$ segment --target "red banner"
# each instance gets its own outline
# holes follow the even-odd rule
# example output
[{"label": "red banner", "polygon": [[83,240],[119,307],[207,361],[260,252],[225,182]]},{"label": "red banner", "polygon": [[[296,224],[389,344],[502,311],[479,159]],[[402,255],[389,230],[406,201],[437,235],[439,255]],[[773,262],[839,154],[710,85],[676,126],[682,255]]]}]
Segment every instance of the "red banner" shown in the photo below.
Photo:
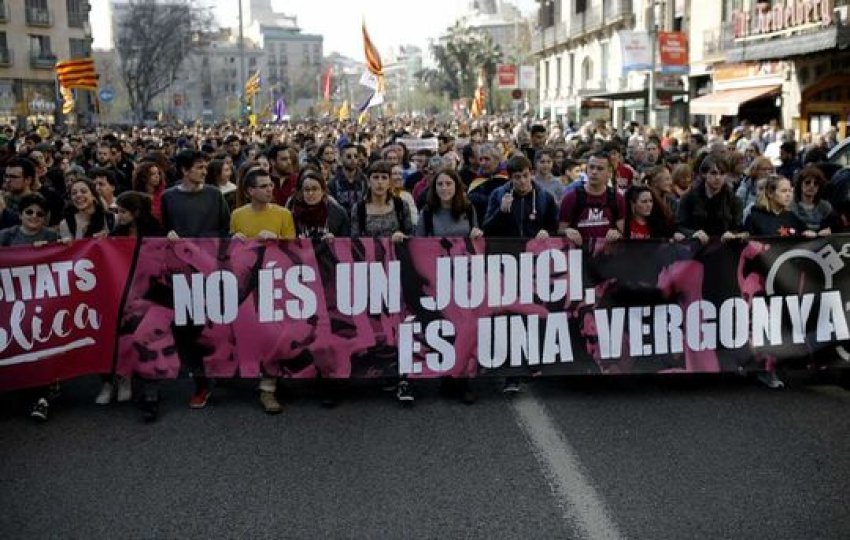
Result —
[{"label": "red banner", "polygon": [[497,73],[498,87],[501,89],[509,89],[518,87],[517,76],[517,67],[514,65],[501,64],[497,66]]},{"label": "red banner", "polygon": [[31,247],[3,248],[0,269],[0,376],[0,390],[46,385],[54,381],[92,373],[109,373],[111,369],[122,296],[129,277],[135,241],[111,239],[94,242],[80,241],[68,246],[59,244],[35,249]]},{"label": "red banner", "polygon": [[665,73],[687,73],[689,68],[689,61],[688,42],[687,35],[682,32],[660,32],[658,36],[659,40],[659,50],[661,65],[661,71]]}]

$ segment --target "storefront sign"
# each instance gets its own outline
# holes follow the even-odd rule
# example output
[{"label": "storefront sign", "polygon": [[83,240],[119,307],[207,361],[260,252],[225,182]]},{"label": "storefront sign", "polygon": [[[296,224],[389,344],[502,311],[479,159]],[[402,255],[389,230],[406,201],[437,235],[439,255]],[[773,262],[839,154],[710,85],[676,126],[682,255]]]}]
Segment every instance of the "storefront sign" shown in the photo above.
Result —
[{"label": "storefront sign", "polygon": [[517,87],[517,65],[499,64],[497,67],[497,71],[498,89],[509,89]]},{"label": "storefront sign", "polygon": [[652,69],[652,50],[648,33],[644,32],[628,31],[622,31],[620,34],[623,62],[623,74],[632,71],[642,71]]},{"label": "storefront sign", "polygon": [[521,89],[532,90],[536,88],[536,71],[535,66],[529,65],[521,65],[519,71],[519,86]]},{"label": "storefront sign", "polygon": [[760,78],[776,76],[781,76],[787,67],[786,61],[766,61],[764,62],[758,62],[720,65],[715,68],[713,75],[714,82],[727,82],[739,80],[750,80],[756,78]]},{"label": "storefront sign", "polygon": [[660,32],[658,36],[659,40],[659,50],[661,69],[662,73],[687,73],[689,69],[688,38],[684,32]]},{"label": "storefront sign", "polygon": [[817,24],[828,27],[832,22],[832,15],[834,8],[834,0],[782,0],[772,3],[763,1],[756,4],[752,11],[736,10],[732,12],[730,22],[734,39],[742,39],[757,36],[769,37],[773,35],[790,33]]}]

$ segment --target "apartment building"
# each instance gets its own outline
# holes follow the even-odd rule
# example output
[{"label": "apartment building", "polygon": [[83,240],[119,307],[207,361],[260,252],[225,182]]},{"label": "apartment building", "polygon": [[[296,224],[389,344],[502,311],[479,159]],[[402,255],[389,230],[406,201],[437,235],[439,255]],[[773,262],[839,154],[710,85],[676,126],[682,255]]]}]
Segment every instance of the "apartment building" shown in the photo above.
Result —
[{"label": "apartment building", "polygon": [[[89,21],[90,0],[0,0],[0,124],[30,127],[40,124],[52,125],[61,118],[61,101],[58,92],[54,68],[57,61],[90,56],[92,37]],[[83,117],[91,115],[93,101],[87,92],[80,92],[77,102],[76,114]]]},{"label": "apartment building", "polygon": [[656,98],[653,106],[648,90],[650,78],[649,70],[638,71],[626,69],[623,51],[624,41],[629,41],[633,32],[648,32],[653,36],[662,30],[681,31],[686,22],[685,2],[673,0],[540,0],[537,29],[532,39],[532,49],[538,59],[539,80],[540,116],[581,124],[590,120],[601,119],[611,121],[618,127],[632,121],[662,126],[686,120],[685,99],[686,91],[685,76],[656,76]]},{"label": "apartment building", "polygon": [[850,28],[848,16],[849,0],[723,0],[718,2],[692,2],[694,27],[691,36],[693,46],[691,52],[692,98],[690,102],[691,115],[709,125],[724,125],[728,127],[745,120],[759,125],[774,121],[781,127],[804,133],[821,133],[835,127],[843,138],[850,134]]}]

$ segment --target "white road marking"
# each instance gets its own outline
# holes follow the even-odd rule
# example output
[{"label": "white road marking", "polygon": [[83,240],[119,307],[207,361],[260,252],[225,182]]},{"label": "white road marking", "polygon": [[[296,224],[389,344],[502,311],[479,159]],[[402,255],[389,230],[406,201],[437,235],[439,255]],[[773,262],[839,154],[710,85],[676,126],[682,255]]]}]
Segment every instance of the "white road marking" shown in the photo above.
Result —
[{"label": "white road marking", "polygon": [[511,402],[511,408],[517,419],[546,475],[553,493],[559,500],[564,511],[564,518],[577,527],[588,540],[606,539],[616,540],[622,537],[606,508],[603,500],[584,473],[576,453],[560,433],[543,403],[527,392],[514,398]]}]

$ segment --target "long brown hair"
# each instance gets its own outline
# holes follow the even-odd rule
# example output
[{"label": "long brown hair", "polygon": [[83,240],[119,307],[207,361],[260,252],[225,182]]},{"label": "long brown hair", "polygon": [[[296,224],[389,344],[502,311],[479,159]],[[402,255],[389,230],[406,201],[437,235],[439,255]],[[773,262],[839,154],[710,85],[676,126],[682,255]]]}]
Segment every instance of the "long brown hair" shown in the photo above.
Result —
[{"label": "long brown hair", "polygon": [[459,219],[464,215],[471,204],[468,199],[464,187],[464,185],[456,171],[451,169],[443,169],[432,176],[428,185],[428,193],[426,203],[427,208],[433,213],[441,208],[441,202],[437,194],[436,183],[439,177],[445,175],[452,179],[455,185],[455,193],[453,197],[450,211],[453,219]]}]

